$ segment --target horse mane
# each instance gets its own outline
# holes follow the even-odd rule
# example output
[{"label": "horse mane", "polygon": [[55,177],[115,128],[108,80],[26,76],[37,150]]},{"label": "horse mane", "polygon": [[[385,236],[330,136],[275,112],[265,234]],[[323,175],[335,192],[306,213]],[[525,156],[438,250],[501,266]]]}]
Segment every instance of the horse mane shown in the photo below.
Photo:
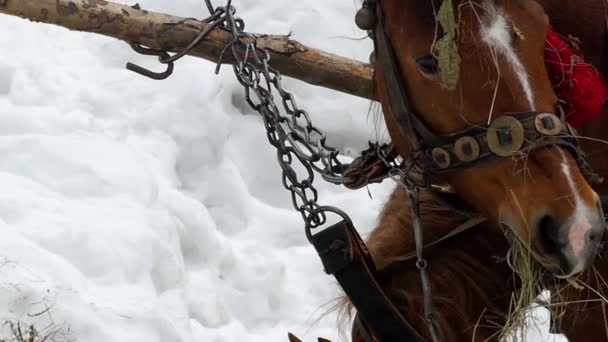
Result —
[{"label": "horse mane", "polygon": [[[510,247],[508,240],[500,229],[487,221],[424,249],[424,255],[429,264],[429,276],[433,293],[433,303],[435,310],[435,321],[445,341],[476,341],[499,340],[499,336],[523,323],[517,320],[521,310],[526,308],[515,302],[522,287],[522,281],[507,263],[507,254]],[[413,328],[425,338],[429,339],[426,322],[422,314],[423,298],[420,277],[412,253],[416,250],[408,194],[399,186],[393,191],[379,217],[379,222],[366,240],[366,244],[376,266],[379,282],[388,296]],[[576,323],[580,324],[590,315],[598,312],[586,308],[587,301],[572,303],[571,298],[592,300],[606,293],[608,282],[593,268],[576,279],[577,286],[573,286],[570,282],[549,278],[536,285],[552,290],[552,307],[548,307],[556,316],[554,326],[568,329]],[[426,244],[440,239],[467,220],[467,216],[459,213],[429,192],[422,192],[420,197],[424,239]],[[345,327],[352,319],[354,309],[347,296],[341,296],[338,306],[340,326]],[[565,322],[559,319],[567,310],[568,318]],[[594,325],[598,320],[590,320]]]},{"label": "horse mane", "polygon": [[[433,292],[433,303],[436,310],[436,321],[445,340],[451,341],[460,340],[464,337],[487,338],[500,332],[507,313],[497,308],[509,307],[510,295],[515,285],[512,271],[507,267],[498,267],[505,272],[497,271],[493,265],[504,260],[508,245],[502,233],[490,230],[496,228],[483,224],[425,249],[425,257],[429,262],[429,275]],[[380,221],[368,238],[366,243],[378,270],[379,281],[387,294],[413,328],[428,339],[426,323],[422,315],[423,299],[418,270],[414,258],[409,257],[415,249],[412,221],[407,193],[398,187],[392,194],[380,215]],[[422,192],[420,200],[425,243],[437,240],[467,220],[466,216],[456,213],[430,193]],[[351,317],[353,309],[347,297],[341,299],[342,321]],[[490,294],[486,289],[495,289]],[[495,257],[487,261],[488,255]]]},{"label": "horse mane", "polygon": [[[505,258],[510,246],[499,227],[486,222],[425,250],[425,257],[429,263],[429,275],[433,291],[433,303],[436,309],[436,320],[444,339],[448,341],[458,341],[499,340],[498,335],[502,331],[511,307],[513,292],[519,290],[521,284],[517,276],[506,263]],[[390,197],[379,218],[378,224],[366,240],[367,246],[377,266],[380,282],[390,298],[398,307],[407,321],[428,340],[427,327],[422,315],[422,294],[419,275],[414,260],[409,257],[415,248],[411,217],[407,193],[398,187]],[[608,267],[608,258],[597,259],[593,269],[583,274],[574,281],[581,285],[574,286],[568,281],[552,279],[546,285],[553,292],[552,311],[559,312],[554,326],[574,341],[599,340],[608,336],[604,303],[608,289],[608,283],[603,274]],[[564,35],[573,34],[581,39],[587,58],[605,74],[608,69],[608,59],[604,58],[608,49],[605,39],[608,31],[604,28],[605,4],[598,1],[585,3],[586,7],[574,2],[555,2],[548,0],[536,0],[542,4],[556,29]],[[467,219],[455,212],[429,193],[421,193],[421,210],[425,242],[431,242],[443,236]],[[347,297],[343,296],[338,307],[343,312],[339,319],[344,327],[354,311]],[[416,11],[430,12],[421,6],[430,6],[428,1],[420,1]],[[601,23],[601,26],[587,24],[587,22]],[[383,91],[380,86],[375,92]]]}]

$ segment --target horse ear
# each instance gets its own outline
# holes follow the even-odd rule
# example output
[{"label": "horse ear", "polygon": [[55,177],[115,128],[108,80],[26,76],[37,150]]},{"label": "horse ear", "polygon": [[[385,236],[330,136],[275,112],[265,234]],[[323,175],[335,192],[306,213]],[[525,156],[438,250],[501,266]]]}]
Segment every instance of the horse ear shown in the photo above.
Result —
[{"label": "horse ear", "polygon": [[302,342],[301,340],[292,334],[290,333],[288,333],[289,342]]},{"label": "horse ear", "polygon": [[[301,340],[292,334],[290,333],[288,333],[289,342],[302,342]],[[332,341],[322,338],[318,338],[318,342],[330,342]]]},{"label": "horse ear", "polygon": [[412,147],[409,139],[405,136],[400,128],[395,115],[391,111],[385,87],[385,82],[381,63],[376,60],[374,64],[374,89],[375,99],[381,103],[383,114],[388,131],[394,147],[400,156],[405,159],[411,153]]}]

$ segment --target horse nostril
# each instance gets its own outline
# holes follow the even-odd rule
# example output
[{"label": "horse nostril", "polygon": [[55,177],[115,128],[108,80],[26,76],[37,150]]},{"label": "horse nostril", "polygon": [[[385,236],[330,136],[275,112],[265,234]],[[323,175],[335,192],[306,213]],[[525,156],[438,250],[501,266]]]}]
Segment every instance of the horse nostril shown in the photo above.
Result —
[{"label": "horse nostril", "polygon": [[560,226],[558,222],[550,215],[545,215],[539,220],[538,225],[538,229],[541,239],[543,246],[548,253],[555,254],[559,254],[562,246],[560,240],[559,236],[560,230]]},{"label": "horse nostril", "polygon": [[588,234],[588,240],[591,242],[595,242],[599,240],[600,240],[600,235],[602,235],[598,232],[590,231]]}]

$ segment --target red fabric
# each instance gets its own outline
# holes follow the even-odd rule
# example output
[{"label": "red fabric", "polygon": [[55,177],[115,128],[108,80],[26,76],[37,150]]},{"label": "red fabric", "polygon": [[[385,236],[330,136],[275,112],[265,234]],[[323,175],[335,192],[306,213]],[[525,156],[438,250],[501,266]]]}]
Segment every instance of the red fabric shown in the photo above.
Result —
[{"label": "red fabric", "polygon": [[551,28],[547,36],[545,52],[546,65],[555,93],[563,103],[563,108],[566,114],[566,120],[575,128],[582,126],[601,114],[603,105],[608,97],[608,89],[605,79],[593,66],[584,62],[582,53],[568,44]]}]

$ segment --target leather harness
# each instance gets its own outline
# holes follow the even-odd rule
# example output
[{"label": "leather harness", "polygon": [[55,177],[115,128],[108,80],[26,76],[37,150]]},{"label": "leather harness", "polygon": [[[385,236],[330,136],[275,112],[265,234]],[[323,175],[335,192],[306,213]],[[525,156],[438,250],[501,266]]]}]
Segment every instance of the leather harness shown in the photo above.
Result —
[{"label": "leather harness", "polygon": [[[445,191],[437,191],[428,186],[443,172],[472,167],[500,158],[511,156],[517,152],[523,152],[549,145],[561,145],[571,150],[581,166],[586,166],[583,152],[578,146],[574,131],[565,121],[564,116],[541,112],[506,113],[498,117],[488,125],[482,124],[453,134],[441,135],[435,134],[412,110],[400,71],[397,56],[385,32],[383,11],[377,0],[365,0],[361,11],[368,22],[358,26],[369,31],[374,40],[376,60],[382,67],[388,101],[386,105],[395,118],[401,132],[409,140],[412,150],[405,163],[411,166],[404,178],[419,188],[434,190],[442,199],[446,198]],[[407,322],[391,301],[378,282],[378,273],[373,261],[363,241],[350,221],[343,220],[332,226],[311,236],[311,241],[320,256],[326,273],[334,276],[357,311],[352,334],[367,341],[392,341],[415,342],[422,340],[422,335]]]},{"label": "leather harness", "polygon": [[376,0],[366,0],[363,6],[363,10],[376,11],[375,27],[371,28],[374,39],[377,62],[382,66],[385,89],[388,100],[388,107],[394,116],[403,135],[409,139],[412,151],[409,157],[423,172],[437,175],[443,172],[472,167],[497,159],[510,156],[517,152],[524,152],[546,145],[562,145],[570,149],[579,160],[584,157],[575,139],[575,132],[565,121],[563,113],[527,112],[506,113],[496,118],[489,124],[481,123],[459,132],[442,135],[435,134],[413,111],[402,79],[397,56],[384,29],[384,17],[382,8]]}]

